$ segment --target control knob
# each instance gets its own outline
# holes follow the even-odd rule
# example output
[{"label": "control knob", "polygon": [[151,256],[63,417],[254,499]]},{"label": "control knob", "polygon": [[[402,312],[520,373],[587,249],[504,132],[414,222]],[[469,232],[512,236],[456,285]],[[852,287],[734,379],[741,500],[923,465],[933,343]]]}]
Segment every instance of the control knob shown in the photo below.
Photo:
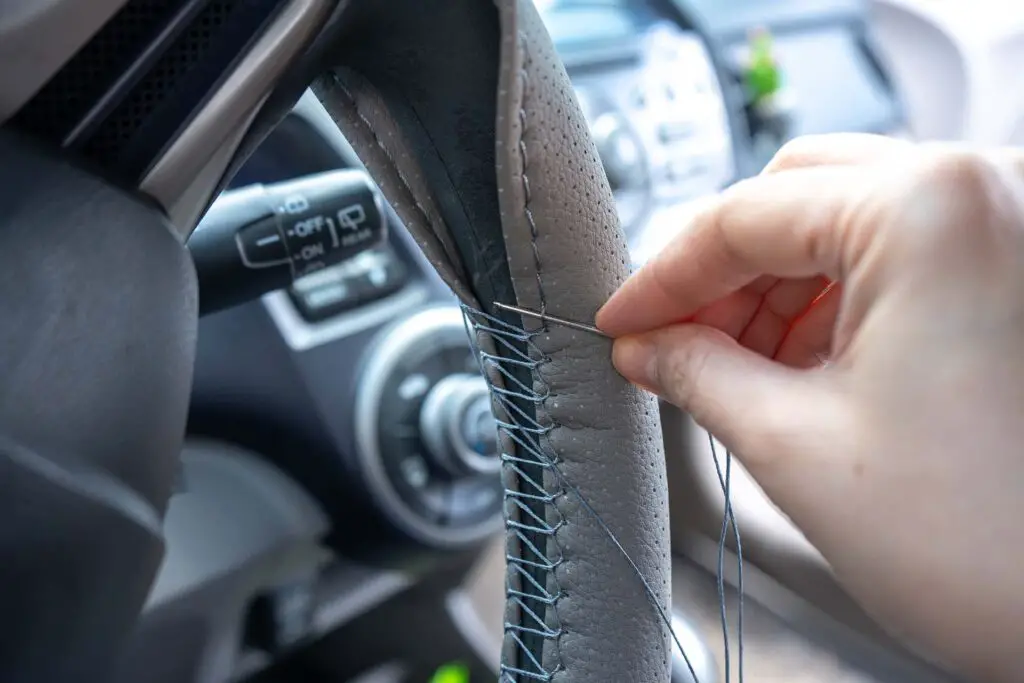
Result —
[{"label": "control knob", "polygon": [[434,385],[425,399],[420,412],[419,425],[422,438],[430,457],[440,468],[454,476],[460,476],[498,473],[501,465],[496,424],[491,407],[491,398],[485,381],[480,375],[454,374],[443,379]]}]

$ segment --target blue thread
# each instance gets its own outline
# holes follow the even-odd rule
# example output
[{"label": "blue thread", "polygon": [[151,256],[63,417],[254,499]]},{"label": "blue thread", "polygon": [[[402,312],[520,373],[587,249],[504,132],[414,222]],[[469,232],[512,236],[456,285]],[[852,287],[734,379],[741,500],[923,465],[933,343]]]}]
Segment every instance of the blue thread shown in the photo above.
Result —
[{"label": "blue thread", "polygon": [[[478,356],[494,401],[507,419],[496,417],[499,431],[518,446],[517,450],[525,456],[502,453],[502,464],[516,475],[523,491],[504,489],[505,500],[530,521],[514,520],[506,508],[505,523],[507,536],[513,538],[535,556],[537,560],[506,554],[508,576],[506,598],[538,624],[539,628],[505,622],[504,632],[535,670],[527,670],[501,662],[499,683],[518,683],[518,676],[549,682],[562,667],[561,662],[553,671],[547,671],[517,634],[528,633],[556,642],[562,634],[561,626],[551,627],[527,605],[527,601],[539,602],[551,607],[557,620],[557,601],[565,594],[558,585],[556,571],[563,561],[561,548],[557,546],[556,532],[566,523],[554,501],[568,492],[574,495],[629,564],[643,586],[645,593],[669,631],[684,660],[693,679],[699,683],[696,673],[672,626],[670,617],[658,600],[653,588],[603,519],[577,488],[566,479],[555,459],[545,454],[539,440],[557,426],[543,425],[511,402],[511,396],[539,405],[551,393],[538,369],[549,360],[532,341],[540,332],[529,332],[511,325],[486,313],[463,305],[466,328]],[[508,377],[501,369],[501,363],[518,364],[529,369],[545,393],[539,393],[512,379],[522,391],[512,392],[494,386],[489,371]],[[510,350],[514,357],[510,359],[483,352],[479,347],[474,333],[485,333],[494,343]],[[559,558],[552,560],[526,536],[526,532],[552,539],[559,551]],[[520,465],[551,472],[558,485],[558,491],[552,492],[526,472]],[[541,501],[558,521],[551,524],[531,510],[523,500]],[[550,576],[557,589],[554,595],[530,575],[526,568],[538,569]],[[525,590],[513,589],[513,576],[529,583]],[[528,352],[524,353],[506,341],[512,338],[526,345]],[[542,360],[534,360],[528,353],[532,352]]]}]

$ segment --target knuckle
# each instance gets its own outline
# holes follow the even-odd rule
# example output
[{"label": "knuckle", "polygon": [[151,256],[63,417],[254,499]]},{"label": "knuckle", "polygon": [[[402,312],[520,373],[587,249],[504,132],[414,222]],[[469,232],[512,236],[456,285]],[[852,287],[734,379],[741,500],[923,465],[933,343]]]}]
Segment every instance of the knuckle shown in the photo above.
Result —
[{"label": "knuckle", "polygon": [[706,380],[711,358],[711,350],[686,329],[678,329],[673,334],[673,338],[662,346],[671,350],[667,353],[662,355],[658,364],[659,382],[669,401],[698,419],[705,417],[701,414],[708,407],[699,399],[698,390]]},{"label": "knuckle", "polygon": [[669,351],[660,355],[657,365],[658,382],[667,399],[681,408],[686,409],[692,397],[691,385],[692,375],[690,365],[690,350],[673,342],[662,346]]},{"label": "knuckle", "polygon": [[827,144],[826,135],[806,135],[786,141],[776,153],[765,169],[765,172],[779,171],[804,166],[815,159],[820,153],[821,149]]},{"label": "knuckle", "polygon": [[922,179],[936,190],[948,192],[956,196],[971,197],[982,197],[988,195],[994,184],[998,182],[998,171],[992,161],[977,151],[966,149],[957,149],[940,153],[930,159],[922,171]]},{"label": "knuckle", "polygon": [[705,224],[709,244],[713,245],[712,258],[720,267],[722,272],[744,272],[749,268],[749,259],[744,250],[743,245],[738,243],[734,231],[729,228],[735,222],[733,218],[738,206],[740,211],[746,202],[742,200],[733,203],[732,198],[757,196],[753,190],[759,181],[756,177],[742,180],[724,191],[722,203],[706,215]]},{"label": "knuckle", "polygon": [[640,270],[638,277],[643,279],[644,289],[655,293],[668,300],[675,298],[677,294],[673,278],[675,263],[669,260],[655,258],[650,262],[650,266]]},{"label": "knuckle", "polygon": [[918,226],[920,230],[909,229],[906,233],[912,240],[917,233],[930,241],[943,234],[952,237],[964,234],[974,234],[980,226],[987,222],[1004,202],[1006,187],[999,168],[993,161],[977,151],[966,149],[954,149],[940,152],[926,159],[913,179],[910,193],[912,224]]}]

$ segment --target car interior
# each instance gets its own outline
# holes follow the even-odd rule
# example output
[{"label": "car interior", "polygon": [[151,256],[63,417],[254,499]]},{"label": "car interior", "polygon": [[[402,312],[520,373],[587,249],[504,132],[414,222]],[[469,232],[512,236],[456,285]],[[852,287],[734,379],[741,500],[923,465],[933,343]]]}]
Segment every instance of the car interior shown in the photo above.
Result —
[{"label": "car interior", "polygon": [[[973,3],[869,0],[6,0],[0,3],[0,279],[0,391],[1,589],[0,678],[7,683],[449,683],[557,681],[896,683],[955,681],[957,677],[883,632],[841,589],[824,560],[710,436],[680,411],[629,386],[610,368],[608,340],[529,319],[509,305],[586,321],[622,280],[683,228],[700,200],[760,171],[787,141],[803,135],[846,132],[1004,144],[1024,142],[1024,91],[1003,87],[1024,43],[1024,22]],[[753,80],[763,49],[770,49],[768,80]],[[755,82],[768,83],[770,98],[751,95]]]}]

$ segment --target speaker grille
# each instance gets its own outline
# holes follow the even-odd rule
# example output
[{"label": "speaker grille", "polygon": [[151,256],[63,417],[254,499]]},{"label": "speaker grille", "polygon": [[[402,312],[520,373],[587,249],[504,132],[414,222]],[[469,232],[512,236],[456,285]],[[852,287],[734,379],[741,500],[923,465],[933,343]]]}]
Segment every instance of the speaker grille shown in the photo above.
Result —
[{"label": "speaker grille", "polygon": [[159,154],[179,133],[286,0],[130,0],[15,117],[14,124],[63,148],[68,146],[104,170],[131,183],[137,182]]},{"label": "speaker grille", "polygon": [[63,140],[88,111],[142,53],[172,18],[182,0],[136,0],[125,5],[111,19],[19,113],[15,120],[22,128],[50,139]]},{"label": "speaker grille", "polygon": [[85,149],[89,157],[103,157],[128,143],[153,113],[169,96],[173,95],[180,81],[202,62],[218,32],[227,22],[235,5],[240,4],[240,0],[213,0],[199,15],[181,36],[156,63],[119,106],[90,139]]}]

